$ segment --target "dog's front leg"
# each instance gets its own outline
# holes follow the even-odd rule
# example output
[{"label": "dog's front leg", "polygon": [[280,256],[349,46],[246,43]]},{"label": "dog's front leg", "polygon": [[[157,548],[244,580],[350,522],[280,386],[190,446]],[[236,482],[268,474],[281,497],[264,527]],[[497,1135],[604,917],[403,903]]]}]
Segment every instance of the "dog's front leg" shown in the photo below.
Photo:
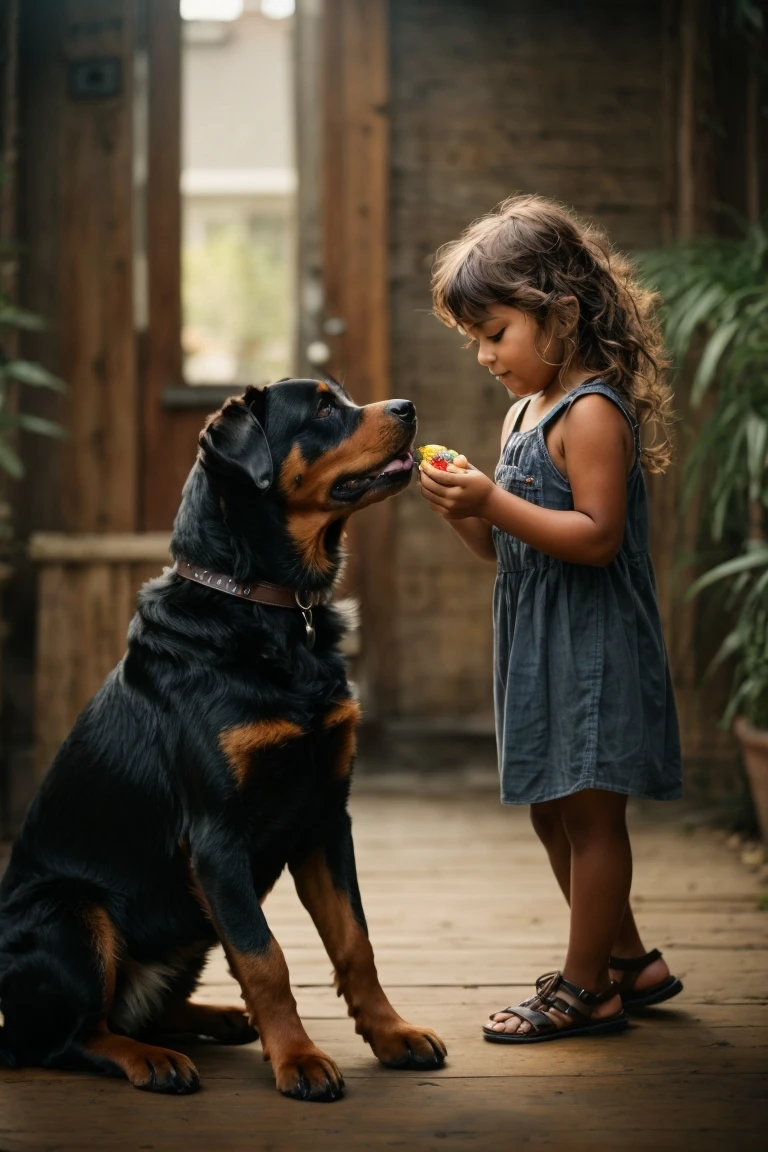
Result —
[{"label": "dog's front leg", "polygon": [[233,974],[240,984],[251,1024],[259,1033],[265,1058],[272,1062],[278,1089],[285,1095],[304,1100],[321,1101],[335,1100],[342,1094],[344,1085],[341,1074],[335,1063],[313,1043],[302,1025],[290,987],[288,969],[281,949],[270,931],[253,886],[249,855],[245,845],[234,840],[231,830],[208,824],[191,837],[191,860],[201,896],[217,929]]},{"label": "dog's front leg", "polygon": [[350,819],[346,811],[337,818],[336,826],[323,844],[306,857],[290,864],[299,897],[311,915],[335,969],[339,994],[344,996],[357,1031],[370,1046],[378,1059],[390,1068],[440,1068],[447,1053],[443,1041],[432,1029],[412,1025],[403,1020],[393,1008],[379,982],[361,903],[355,864]]}]

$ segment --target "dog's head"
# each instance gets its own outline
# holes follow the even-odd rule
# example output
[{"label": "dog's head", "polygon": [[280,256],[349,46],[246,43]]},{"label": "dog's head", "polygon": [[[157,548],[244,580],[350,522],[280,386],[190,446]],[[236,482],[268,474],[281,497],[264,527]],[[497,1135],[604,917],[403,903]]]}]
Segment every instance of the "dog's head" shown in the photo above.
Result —
[{"label": "dog's head", "polygon": [[413,460],[411,453],[417,426],[415,408],[410,401],[400,399],[357,407],[343,388],[334,382],[291,378],[262,389],[248,388],[243,396],[230,399],[208,421],[200,436],[199,465],[210,484],[234,541],[236,556],[249,552],[251,569],[235,575],[257,576],[306,588],[318,587],[334,578],[340,561],[339,543],[345,522],[353,512],[402,491],[410,482]]}]

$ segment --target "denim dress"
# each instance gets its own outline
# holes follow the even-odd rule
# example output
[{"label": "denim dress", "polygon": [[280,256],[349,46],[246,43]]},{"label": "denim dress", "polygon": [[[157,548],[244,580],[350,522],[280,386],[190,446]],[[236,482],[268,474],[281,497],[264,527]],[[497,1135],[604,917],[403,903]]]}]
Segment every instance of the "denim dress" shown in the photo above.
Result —
[{"label": "denim dress", "polygon": [[589,788],[667,801],[682,796],[682,772],[678,725],[649,552],[648,502],[640,460],[639,426],[614,389],[593,379],[572,390],[535,428],[520,433],[522,411],[505,445],[495,475],[496,483],[508,492],[548,509],[573,510],[572,488],[553,463],[546,446],[545,433],[583,395],[598,393],[619,406],[633,430],[636,459],[628,478],[625,533],[620,553],[608,566],[599,567],[556,560],[495,527],[492,532],[499,565],[494,593],[495,657],[495,707],[502,803],[509,804],[541,803]]}]

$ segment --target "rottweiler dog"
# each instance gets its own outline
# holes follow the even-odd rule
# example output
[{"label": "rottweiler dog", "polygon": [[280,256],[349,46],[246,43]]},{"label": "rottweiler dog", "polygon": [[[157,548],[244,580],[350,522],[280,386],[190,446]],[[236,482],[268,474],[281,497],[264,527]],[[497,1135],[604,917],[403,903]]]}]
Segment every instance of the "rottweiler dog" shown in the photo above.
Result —
[{"label": "rottweiler dog", "polygon": [[[137,1089],[182,1094],[198,1089],[199,1075],[188,1057],[148,1041],[174,1033],[195,1034],[230,1044],[260,1040],[281,1092],[298,1100],[331,1101],[343,1093],[343,1079],[335,1062],[312,1042],[298,1016],[285,959],[260,906],[286,865],[325,945],[357,1031],[387,1067],[433,1069],[443,1065],[446,1047],[433,1030],[408,1024],[396,1013],[379,984],[358,887],[347,803],[359,715],[339,648],[347,621],[329,598],[342,564],[344,525],[352,512],[404,490],[410,479],[417,414],[412,403],[400,399],[358,407],[334,381],[289,380],[230,399],[200,434],[198,457],[186,482],[172,537],[173,567],[141,588],[125,656],[75,722],[33,801],[0,888],[0,1064],[84,1069],[126,1077]],[[211,948],[221,942],[247,1008],[203,1006],[189,1002]]]}]

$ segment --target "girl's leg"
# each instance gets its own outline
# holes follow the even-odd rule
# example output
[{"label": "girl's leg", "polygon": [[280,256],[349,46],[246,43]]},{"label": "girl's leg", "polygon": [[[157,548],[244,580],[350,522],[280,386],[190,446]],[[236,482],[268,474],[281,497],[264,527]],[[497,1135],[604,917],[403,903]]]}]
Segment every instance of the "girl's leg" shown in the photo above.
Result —
[{"label": "girl's leg", "polygon": [[570,906],[571,849],[566,835],[560,806],[561,799],[531,805],[530,814],[533,828],[546,850],[554,875],[567,902]]},{"label": "girl's leg", "polygon": [[[531,806],[531,821],[537,835],[546,849],[554,874],[566,900],[570,904],[571,866],[571,848],[565,829],[560,805],[563,801],[559,799]],[[643,956],[647,951],[640,937],[631,907],[628,903],[618,934],[611,950],[612,955],[622,958],[633,958]],[[638,990],[660,983],[669,976],[669,969],[663,959],[654,962],[639,974],[635,985]],[[617,972],[611,972],[611,977],[618,980],[621,974]]]},{"label": "girl's leg", "polygon": [[621,794],[589,789],[561,799],[561,810],[565,832],[571,848],[571,916],[569,946],[563,970],[565,978],[581,987],[593,991],[603,990],[610,981],[608,962],[628,905],[632,876],[632,858],[625,817],[627,798]]},{"label": "girl's leg", "polygon": [[[632,876],[632,859],[625,819],[626,796],[597,790],[586,790],[558,800],[562,825],[570,850],[570,874],[568,887],[564,870],[565,849],[554,831],[547,847],[556,874],[565,893],[570,893],[571,925],[568,950],[563,970],[564,977],[581,988],[594,992],[604,991],[610,981],[608,960],[627,908]],[[529,1022],[501,1011],[492,1017],[496,1030],[524,1034],[533,1029]],[[593,1019],[614,1015],[621,1010],[621,999],[617,994],[593,1009]],[[558,1027],[568,1027],[573,1021],[551,1008],[548,1013]],[[537,813],[536,820],[540,828],[545,824],[548,811]]]}]

